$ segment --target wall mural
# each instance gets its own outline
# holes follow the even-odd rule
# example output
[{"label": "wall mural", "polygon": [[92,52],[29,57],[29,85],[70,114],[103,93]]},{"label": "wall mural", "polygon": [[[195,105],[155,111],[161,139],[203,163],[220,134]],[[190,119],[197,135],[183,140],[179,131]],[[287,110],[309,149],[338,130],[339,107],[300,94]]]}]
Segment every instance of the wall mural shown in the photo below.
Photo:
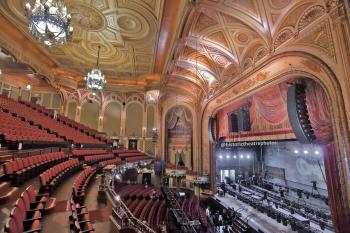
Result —
[{"label": "wall mural", "polygon": [[178,166],[184,166],[192,170],[193,164],[193,154],[192,150],[193,126],[192,114],[188,109],[182,106],[178,106],[173,108],[167,113],[166,118],[166,132],[165,149],[166,155],[165,157],[167,162],[174,164]]}]

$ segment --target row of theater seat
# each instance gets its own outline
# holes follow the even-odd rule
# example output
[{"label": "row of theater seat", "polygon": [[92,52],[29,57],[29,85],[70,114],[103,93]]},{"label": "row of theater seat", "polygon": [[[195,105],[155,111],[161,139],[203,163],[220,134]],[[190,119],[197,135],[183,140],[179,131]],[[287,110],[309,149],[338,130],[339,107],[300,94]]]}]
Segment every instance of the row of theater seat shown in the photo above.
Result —
[{"label": "row of theater seat", "polygon": [[142,185],[128,185],[117,188],[118,195],[122,198],[124,203],[133,214],[137,218],[142,221],[146,221],[149,226],[156,231],[160,230],[159,229],[159,224],[165,221],[166,217],[167,207],[166,209],[165,201],[162,196],[160,190],[154,187],[150,187],[146,188]]},{"label": "row of theater seat", "polygon": [[91,222],[89,213],[87,208],[86,207],[74,202],[74,200],[70,200],[71,214],[70,219],[71,225],[71,229],[76,233],[82,233],[95,232],[93,226]]},{"label": "row of theater seat", "polygon": [[38,193],[33,185],[31,185],[22,193],[20,198],[16,201],[15,205],[10,214],[10,217],[8,221],[5,226],[5,233],[12,233],[33,232],[41,232],[41,223],[42,215],[44,211],[46,203],[48,199],[48,194],[38,194]]},{"label": "row of theater seat", "polygon": [[62,142],[64,139],[56,137],[54,134],[49,134],[47,131],[39,129],[38,127],[31,125],[27,122],[22,121],[21,119],[11,115],[10,113],[0,111],[0,135],[3,135],[5,140],[12,141],[37,141],[58,142]]},{"label": "row of theater seat", "polygon": [[114,158],[114,155],[112,154],[101,154],[99,155],[85,156],[84,159],[85,160],[87,164],[92,165],[90,164],[100,163],[98,162],[109,160]]},{"label": "row of theater seat", "polygon": [[82,168],[82,164],[80,163],[78,159],[69,159],[69,160],[59,164],[51,168],[45,172],[40,175],[41,190],[43,191],[47,191],[51,193],[64,178],[70,175],[74,172]]},{"label": "row of theater seat", "polygon": [[141,160],[151,159],[150,158],[150,157],[146,155],[142,155],[144,156],[131,157],[125,158],[125,161],[130,162]]},{"label": "row of theater seat", "polygon": [[85,197],[85,189],[89,182],[91,178],[95,175],[96,171],[96,168],[93,168],[89,166],[88,166],[84,168],[84,169],[78,176],[75,181],[73,185],[73,193],[72,191],[73,200],[77,203],[83,203],[83,201]]},{"label": "row of theater seat", "polygon": [[24,117],[27,121],[31,121],[35,124],[40,125],[44,128],[56,133],[67,138],[67,140],[73,141],[77,143],[94,144],[102,144],[104,143],[88,135],[66,125],[56,120],[45,114],[23,104],[15,101],[9,98],[0,95],[0,106],[4,109],[6,109],[11,112],[19,116]]},{"label": "row of theater seat", "polygon": [[73,155],[77,156],[84,155],[84,156],[87,155],[93,155],[102,154],[106,153],[106,150],[102,149],[89,149],[91,150],[83,149],[74,149],[72,152]]},{"label": "row of theater seat", "polygon": [[121,163],[121,159],[119,158],[115,158],[113,159],[112,159],[100,162],[99,165],[100,167],[104,167],[108,165],[117,165]]},{"label": "row of theater seat", "polygon": [[[81,124],[77,123],[77,122],[70,119],[69,118],[62,115],[58,115],[58,119],[66,124],[69,124],[78,129],[88,133],[91,135],[97,135],[98,133],[97,131]],[[19,102],[28,106],[38,111],[46,114],[51,117],[55,116],[54,115],[54,111],[46,108],[40,105],[32,103],[21,101],[19,101]]]},{"label": "row of theater seat", "polygon": [[13,185],[17,185],[20,184],[26,180],[33,177],[38,174],[50,167],[56,164],[68,159],[68,155],[65,155],[64,152],[53,152],[55,153],[50,153],[32,156],[24,158],[15,159],[15,160],[4,163],[3,168],[6,179],[12,182]]},{"label": "row of theater seat", "polygon": [[144,153],[140,152],[135,152],[133,153],[119,153],[118,156],[120,158],[125,158],[134,157],[146,155]]},{"label": "row of theater seat", "polygon": [[117,155],[127,153],[137,153],[140,151],[136,150],[131,150],[120,149],[116,150],[112,150],[112,154],[113,153]]}]

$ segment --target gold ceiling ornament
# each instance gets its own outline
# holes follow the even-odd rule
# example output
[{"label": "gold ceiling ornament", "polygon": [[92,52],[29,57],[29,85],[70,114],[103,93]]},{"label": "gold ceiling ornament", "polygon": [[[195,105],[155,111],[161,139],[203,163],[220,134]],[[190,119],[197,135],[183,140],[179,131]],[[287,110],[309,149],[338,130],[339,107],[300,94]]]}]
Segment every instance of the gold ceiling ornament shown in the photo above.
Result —
[{"label": "gold ceiling ornament", "polygon": [[67,42],[71,37],[74,27],[70,26],[71,22],[71,16],[68,12],[63,0],[36,0],[34,5],[32,6],[29,0],[27,0],[24,5],[24,9],[25,13],[29,20],[29,31],[41,42],[50,47],[55,44],[63,44]]}]

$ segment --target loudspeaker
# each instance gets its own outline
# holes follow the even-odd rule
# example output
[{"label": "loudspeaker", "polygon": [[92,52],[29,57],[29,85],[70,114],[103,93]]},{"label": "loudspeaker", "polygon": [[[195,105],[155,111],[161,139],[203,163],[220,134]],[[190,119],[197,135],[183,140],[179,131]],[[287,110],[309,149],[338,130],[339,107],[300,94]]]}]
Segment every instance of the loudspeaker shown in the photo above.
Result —
[{"label": "loudspeaker", "polygon": [[216,132],[216,119],[212,117],[209,117],[208,124],[208,134],[210,142],[216,144],[217,142],[217,136],[215,132]]},{"label": "loudspeaker", "polygon": [[299,142],[305,144],[313,142],[316,138],[309,119],[309,116],[306,104],[306,93],[305,95],[306,87],[300,84],[295,84],[288,88],[287,100],[288,116],[295,135]]}]

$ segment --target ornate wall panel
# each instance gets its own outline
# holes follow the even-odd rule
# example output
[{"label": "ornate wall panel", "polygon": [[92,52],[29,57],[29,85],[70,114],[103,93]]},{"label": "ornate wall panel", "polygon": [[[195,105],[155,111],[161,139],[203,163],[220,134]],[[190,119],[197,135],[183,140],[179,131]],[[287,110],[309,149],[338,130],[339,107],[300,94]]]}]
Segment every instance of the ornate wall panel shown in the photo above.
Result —
[{"label": "ornate wall panel", "polygon": [[131,103],[126,106],[126,116],[125,135],[128,136],[134,136],[141,137],[142,135],[142,121],[143,111],[142,106],[138,103]]},{"label": "ornate wall panel", "polygon": [[81,118],[80,123],[81,123],[93,129],[97,129],[98,128],[99,112],[99,105],[95,102],[87,102],[83,104],[81,108]]},{"label": "ornate wall panel", "polygon": [[119,103],[115,102],[111,102],[106,106],[103,117],[103,132],[107,133],[108,136],[116,136],[120,135],[121,119],[121,106]]}]

